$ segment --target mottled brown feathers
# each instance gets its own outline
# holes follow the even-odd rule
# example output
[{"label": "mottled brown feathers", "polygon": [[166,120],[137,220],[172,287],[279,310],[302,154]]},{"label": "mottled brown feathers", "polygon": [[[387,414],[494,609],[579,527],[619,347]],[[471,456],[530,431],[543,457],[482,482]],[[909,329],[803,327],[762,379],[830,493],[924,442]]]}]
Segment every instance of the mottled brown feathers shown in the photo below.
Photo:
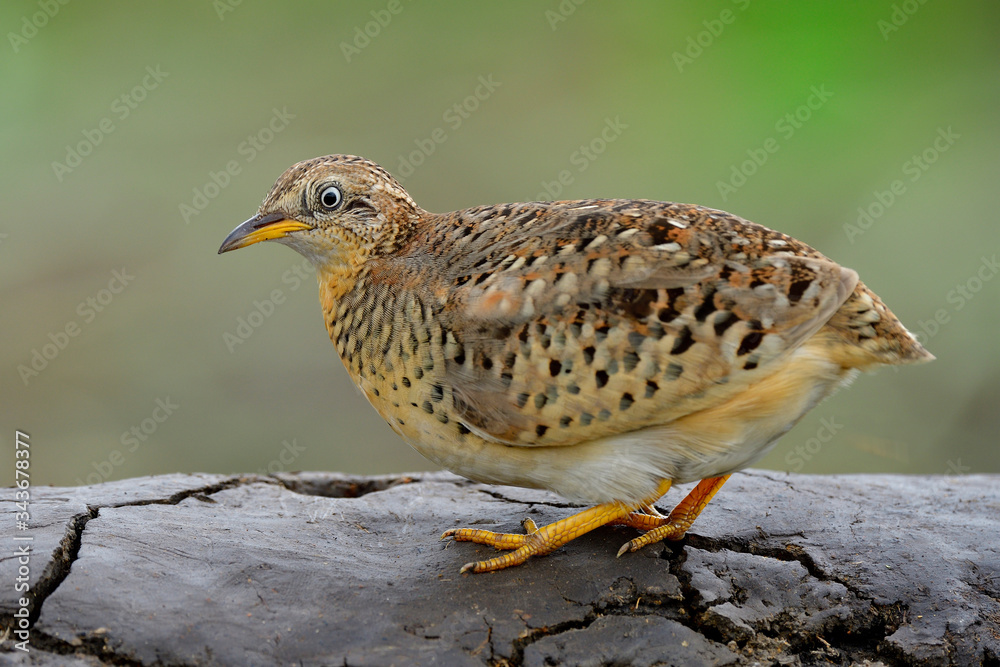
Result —
[{"label": "mottled brown feathers", "polygon": [[[863,369],[932,359],[878,297],[850,271],[796,239],[721,211],[691,205],[641,200],[590,200],[493,205],[440,214],[424,212],[383,168],[357,156],[326,156],[295,165],[278,180],[255,216],[232,232],[220,253],[271,238],[296,249],[316,265],[325,324],[349,375],[390,426],[428,459],[472,480],[546,489],[597,506],[540,529],[526,522],[527,535],[497,534],[477,528],[448,530],[444,536],[500,547],[505,554],[462,568],[479,572],[500,569],[546,553],[596,526],[614,522],[649,531],[624,546],[621,553],[664,538],[678,539],[731,473],[754,463],[809,410]],[[702,480],[667,518],[650,507],[675,483]]]},{"label": "mottled brown feathers", "polygon": [[[476,208],[442,215],[425,214],[396,254],[372,259],[369,271],[345,305],[345,313],[361,307],[363,330],[346,330],[348,338],[378,331],[372,357],[381,361],[391,351],[390,332],[396,329],[396,352],[405,368],[419,358],[419,371],[437,378],[433,407],[485,437],[516,445],[561,445],[669,421],[714,400],[704,392],[721,384],[743,385],[768,372],[768,365],[821,329],[842,307],[853,313],[874,313],[879,301],[847,270],[795,239],[725,213],[696,206],[632,200],[589,200],[568,202],[512,204]],[[866,331],[842,315],[831,328],[848,345],[858,345],[855,364],[904,361],[916,344],[887,310],[872,324],[884,327],[879,346],[864,348]],[[404,298],[378,303],[381,295],[402,289]],[[340,343],[341,348],[358,347],[357,341]],[[560,372],[552,376],[552,363],[559,363]]]},{"label": "mottled brown feathers", "polygon": [[[692,205],[643,200],[593,200],[499,204],[440,214],[424,212],[383,168],[356,156],[328,156],[297,164],[279,179],[258,212],[306,221],[315,229],[282,239],[317,264],[325,320],[331,337],[352,378],[394,429],[432,460],[475,479],[541,486],[581,497],[583,481],[556,481],[549,469],[583,475],[583,467],[540,451],[549,446],[597,449],[590,459],[645,456],[647,486],[655,487],[655,479],[731,471],[757,457],[803,413],[849,377],[851,370],[932,358],[855,274],[794,238],[724,212]],[[331,183],[343,190],[343,207],[325,214],[316,203],[316,190]],[[744,420],[743,426],[706,436],[705,419],[718,410]],[[749,415],[746,398],[770,385],[774,396],[796,396]],[[631,485],[624,473],[593,496],[600,499]],[[534,472],[513,469],[513,459],[524,456]],[[536,456],[495,448],[499,445],[539,451]],[[656,449],[654,434],[668,444]]]}]

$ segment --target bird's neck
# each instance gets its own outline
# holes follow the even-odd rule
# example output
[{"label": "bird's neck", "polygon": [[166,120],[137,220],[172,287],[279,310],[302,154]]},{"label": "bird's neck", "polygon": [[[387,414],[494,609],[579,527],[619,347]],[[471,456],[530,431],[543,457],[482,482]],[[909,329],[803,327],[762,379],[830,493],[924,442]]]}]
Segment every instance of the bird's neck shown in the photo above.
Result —
[{"label": "bird's neck", "polygon": [[337,263],[322,267],[317,270],[321,307],[328,326],[332,325],[332,320],[338,315],[338,305],[343,301],[344,297],[354,289],[362,275],[367,272],[363,266]]}]

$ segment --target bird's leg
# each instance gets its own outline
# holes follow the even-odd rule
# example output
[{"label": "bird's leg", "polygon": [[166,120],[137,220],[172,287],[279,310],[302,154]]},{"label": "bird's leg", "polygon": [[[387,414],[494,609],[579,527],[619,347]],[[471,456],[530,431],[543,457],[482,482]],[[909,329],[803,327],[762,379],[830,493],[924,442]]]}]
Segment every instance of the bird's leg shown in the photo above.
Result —
[{"label": "bird's leg", "polygon": [[643,512],[632,512],[626,516],[612,522],[611,525],[622,525],[646,532],[664,525],[670,519],[662,515],[658,516]]},{"label": "bird's leg", "polygon": [[664,524],[669,518],[662,514],[651,504],[641,505],[637,510],[632,512],[624,518],[610,522],[610,525],[624,525],[644,531],[649,531]]},{"label": "bird's leg", "polygon": [[626,543],[618,552],[619,557],[627,552],[635,551],[644,546],[666,539],[676,540],[681,538],[730,476],[730,475],[704,479],[672,510],[669,516],[657,518],[653,516],[633,512],[618,522],[641,530],[648,530],[645,534]]},{"label": "bird's leg", "polygon": [[643,506],[640,508],[644,514],[659,518],[666,518],[658,511],[653,504],[649,504]]},{"label": "bird's leg", "polygon": [[[462,567],[461,572],[471,571],[475,573],[494,571],[523,563],[531,556],[549,553],[570,541],[598,527],[629,516],[634,509],[619,502],[611,502],[595,506],[543,527],[539,528],[528,518],[522,524],[529,533],[525,535],[498,533],[476,529],[451,529],[443,533],[442,538],[451,537],[457,541],[470,541],[512,551],[484,561],[468,563]],[[654,496],[638,506],[647,508],[669,490],[671,482],[663,479],[658,486]]]},{"label": "bird's leg", "polygon": [[468,541],[480,544],[484,544],[502,550],[510,550],[519,548],[528,543],[528,538],[538,530],[537,526],[531,518],[526,518],[520,522],[526,534],[496,533],[486,530],[465,528],[457,529],[451,529],[442,534],[441,538],[451,537],[456,541]]}]

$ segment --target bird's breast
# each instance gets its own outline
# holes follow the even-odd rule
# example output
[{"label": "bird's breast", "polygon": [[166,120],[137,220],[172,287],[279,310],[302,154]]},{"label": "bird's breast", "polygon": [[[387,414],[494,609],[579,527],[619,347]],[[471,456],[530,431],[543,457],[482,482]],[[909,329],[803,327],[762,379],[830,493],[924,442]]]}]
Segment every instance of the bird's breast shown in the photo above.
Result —
[{"label": "bird's breast", "polygon": [[321,296],[328,333],[349,375],[377,411],[396,432],[426,457],[450,469],[458,467],[453,460],[458,452],[474,449],[479,439],[459,420],[454,398],[445,379],[446,364],[463,355],[462,345],[447,327],[441,315],[441,305],[406,289],[394,289],[360,280],[356,287],[339,298]]}]

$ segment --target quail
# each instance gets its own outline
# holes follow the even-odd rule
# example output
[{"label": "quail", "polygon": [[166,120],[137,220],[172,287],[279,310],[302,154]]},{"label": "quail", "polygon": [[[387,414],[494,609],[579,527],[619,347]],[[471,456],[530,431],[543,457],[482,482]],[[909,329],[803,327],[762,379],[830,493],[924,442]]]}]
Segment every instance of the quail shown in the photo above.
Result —
[{"label": "quail", "polygon": [[[291,247],[315,265],[325,326],[349,375],[390,427],[425,458],[476,482],[546,489],[590,508],[541,528],[526,519],[524,535],[465,528],[447,530],[442,537],[494,546],[504,553],[463,567],[461,571],[486,572],[520,564],[603,524],[621,524],[644,532],[623,546],[618,556],[662,539],[680,539],[731,474],[756,462],[810,409],[862,370],[934,359],[858,276],[799,240],[717,209],[662,201],[601,199],[499,204],[435,215],[420,208],[387,170],[359,156],[331,155],[296,163],[277,180],[254,216],[231,231],[218,252],[222,253],[270,239]],[[672,484],[700,481],[667,516],[653,506]]]}]

